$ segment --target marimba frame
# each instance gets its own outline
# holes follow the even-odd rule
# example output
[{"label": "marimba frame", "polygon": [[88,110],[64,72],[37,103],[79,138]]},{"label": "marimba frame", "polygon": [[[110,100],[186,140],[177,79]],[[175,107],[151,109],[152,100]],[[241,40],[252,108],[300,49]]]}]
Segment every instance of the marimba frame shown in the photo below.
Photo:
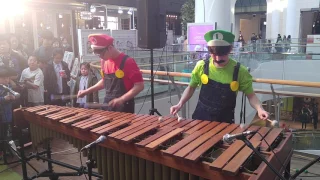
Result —
[{"label": "marimba frame", "polygon": [[[229,176],[218,171],[213,170],[207,162],[196,162],[188,161],[182,158],[181,159],[171,156],[163,155],[163,151],[155,151],[149,150],[133,143],[128,143],[118,140],[114,138],[108,138],[105,142],[100,145],[107,149],[100,149],[100,151],[107,151],[107,157],[108,155],[109,149],[113,151],[119,151],[119,153],[124,153],[124,156],[134,156],[145,159],[150,165],[149,161],[153,163],[155,167],[161,164],[185,172],[199,176],[208,179],[215,177],[215,179],[248,179],[250,178],[255,179],[254,177],[258,178],[257,175],[252,175],[245,173],[240,173],[237,177]],[[34,113],[24,110],[20,112],[21,118],[24,118],[30,121],[34,124],[40,127],[44,127],[50,129],[50,131],[56,131],[64,136],[71,137],[79,139],[83,142],[83,141],[90,142],[98,138],[100,136],[98,134],[92,133],[89,131],[85,131],[75,128],[71,126],[64,125],[56,121],[48,120],[44,120],[44,118],[40,116],[34,116]],[[276,153],[277,153],[279,157],[284,156],[291,157],[289,153],[289,156],[288,156],[288,152],[291,152],[291,149],[289,150],[285,148],[286,143],[291,139],[291,133],[287,133],[283,135],[283,140],[276,149]],[[266,153],[265,155],[269,161],[275,161],[274,164],[277,164],[274,155]],[[268,169],[264,166],[260,164],[259,169],[264,169],[262,175],[269,174]],[[198,126],[206,127],[206,123],[198,122]],[[172,124],[176,123],[173,121],[168,121],[168,124],[172,123]],[[191,124],[195,124],[196,120],[188,123]],[[144,115],[135,115],[138,117],[142,118]],[[266,176],[260,176],[261,179],[266,178]],[[192,132],[194,127],[191,127],[190,132]],[[36,132],[43,131],[39,128]],[[283,168],[280,165],[279,169]],[[106,163],[102,161],[101,163]],[[63,138],[67,139],[66,137]]]}]

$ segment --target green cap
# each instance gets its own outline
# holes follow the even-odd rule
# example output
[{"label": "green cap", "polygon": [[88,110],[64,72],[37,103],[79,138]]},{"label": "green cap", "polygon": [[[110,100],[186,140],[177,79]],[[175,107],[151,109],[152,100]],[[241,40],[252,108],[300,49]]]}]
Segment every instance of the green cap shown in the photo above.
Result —
[{"label": "green cap", "polygon": [[214,31],[210,31],[205,34],[204,37],[207,42],[207,45],[210,46],[229,46],[233,44],[235,37],[235,35],[230,32],[222,30],[212,30]]}]

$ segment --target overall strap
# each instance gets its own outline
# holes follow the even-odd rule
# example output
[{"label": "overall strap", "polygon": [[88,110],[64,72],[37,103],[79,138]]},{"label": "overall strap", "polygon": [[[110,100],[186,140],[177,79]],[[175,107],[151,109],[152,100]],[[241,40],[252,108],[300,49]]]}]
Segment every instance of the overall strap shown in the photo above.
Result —
[{"label": "overall strap", "polygon": [[125,56],[124,56],[120,65],[120,68],[118,69],[123,70],[125,63],[129,56],[127,55]]},{"label": "overall strap", "polygon": [[209,66],[210,62],[209,58],[203,61],[205,62],[204,69],[204,74],[208,75],[209,77]]},{"label": "overall strap", "polygon": [[238,77],[240,66],[241,65],[238,61],[235,67],[234,66],[233,80],[234,81],[238,81]]}]

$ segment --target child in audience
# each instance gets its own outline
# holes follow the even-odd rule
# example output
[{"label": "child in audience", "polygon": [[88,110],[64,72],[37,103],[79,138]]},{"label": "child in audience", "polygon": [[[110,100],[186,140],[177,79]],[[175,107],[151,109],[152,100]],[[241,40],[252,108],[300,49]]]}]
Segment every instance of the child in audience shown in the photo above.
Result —
[{"label": "child in audience", "polygon": [[[77,95],[78,91],[80,90],[84,90],[90,88],[90,87],[95,85],[98,81],[97,77],[94,74],[91,70],[90,68],[90,64],[87,62],[85,62],[80,65],[80,74],[81,74],[78,78],[77,76],[76,82],[74,88],[73,94]],[[76,107],[80,107],[84,108],[86,103],[99,103],[99,101],[98,92],[94,92],[81,98],[77,98],[74,102],[74,106]]]},{"label": "child in audience", "polygon": [[39,63],[38,58],[34,56],[30,56],[28,60],[28,62],[29,68],[27,68],[23,70],[21,75],[20,82],[24,82],[26,89],[27,87],[28,95],[28,106],[30,107],[44,104],[44,76],[42,71],[39,67]]},{"label": "child in audience", "polygon": [[64,106],[65,106],[68,100],[63,100],[61,95],[65,95],[69,96],[70,94],[70,88],[67,83],[70,79],[70,71],[68,67],[68,64],[63,61],[64,52],[62,48],[58,48],[53,50],[53,61],[49,63],[44,73],[44,83],[45,91],[46,89],[48,95],[51,99],[49,104],[53,105]]}]

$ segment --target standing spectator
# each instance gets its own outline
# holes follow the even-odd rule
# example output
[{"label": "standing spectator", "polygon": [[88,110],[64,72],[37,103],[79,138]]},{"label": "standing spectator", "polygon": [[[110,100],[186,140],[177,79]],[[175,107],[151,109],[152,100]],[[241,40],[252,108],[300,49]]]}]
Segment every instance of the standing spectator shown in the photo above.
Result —
[{"label": "standing spectator", "polygon": [[12,34],[10,38],[11,49],[16,52],[20,55],[26,60],[27,60],[29,56],[28,55],[25,48],[23,46],[21,42],[21,40],[17,35],[13,34]]},{"label": "standing spectator", "polygon": [[72,52],[73,52],[73,50],[71,46],[68,42],[67,38],[64,37],[62,40],[62,47],[65,51]]},{"label": "standing spectator", "polygon": [[[90,64],[86,62],[80,65],[80,69],[81,75],[80,77],[77,77],[76,82],[74,88],[73,94],[77,95],[79,90],[85,90],[95,85],[98,81],[97,77],[94,74],[91,70],[90,68]],[[77,99],[78,100],[74,101],[74,106],[77,107],[85,107],[85,104],[88,103],[99,103],[99,101],[98,92],[96,91],[81,98],[77,98]]]},{"label": "standing spectator", "polygon": [[313,108],[312,114],[313,118],[313,123],[315,131],[317,129],[318,117],[318,103],[316,103]]},{"label": "standing spectator", "polygon": [[302,125],[302,129],[306,129],[306,126],[310,118],[311,112],[308,108],[308,106],[306,103],[303,108],[301,110],[300,118]]},{"label": "standing spectator", "polygon": [[266,46],[266,52],[267,52],[271,53],[272,51],[272,45],[271,40],[268,40]]},{"label": "standing spectator", "polygon": [[284,34],[283,37],[282,41],[283,45],[282,44],[283,48],[282,46],[283,52],[287,52],[287,48],[286,43],[287,45],[287,38]]},{"label": "standing spectator", "polygon": [[239,42],[243,43],[241,45],[241,49],[239,50],[244,51],[245,41],[242,35],[241,35],[238,40],[238,42]]},{"label": "standing spectator", "polygon": [[[68,64],[63,61],[64,52],[63,49],[58,48],[60,49],[54,49],[53,52],[53,61],[49,63],[49,64],[44,73],[44,85],[49,97],[53,95],[70,95],[70,88],[67,84],[67,83],[70,79],[70,71],[68,67]],[[65,106],[67,102],[63,100],[61,98],[59,99],[51,99],[51,100],[50,104],[54,105]]]},{"label": "standing spectator", "polygon": [[45,30],[39,35],[41,36],[42,44],[39,48],[35,50],[33,54],[39,58],[39,61],[48,63],[50,62],[52,57],[53,47],[52,48],[54,38],[53,33],[47,30]]},{"label": "standing spectator", "polygon": [[317,20],[314,25],[314,26],[313,30],[314,34],[320,34],[320,21],[318,20]]},{"label": "standing spectator", "polygon": [[256,50],[256,45],[257,37],[255,33],[252,33],[251,40],[253,51],[254,53]]},{"label": "standing spectator", "polygon": [[252,43],[255,43],[257,39],[257,37],[255,33],[252,33],[251,39]]},{"label": "standing spectator", "polygon": [[291,52],[291,41],[292,43],[291,39],[291,35],[288,35],[287,40],[286,46],[286,50],[287,52]]},{"label": "standing spectator", "polygon": [[21,94],[21,98],[19,100],[15,101],[14,100],[13,109],[18,108],[22,105],[23,105],[24,95],[21,87],[18,82],[20,78],[21,73],[27,66],[27,60],[26,60],[18,53],[12,50],[11,45],[10,36],[6,34],[1,34],[0,37],[0,67],[10,68],[15,71],[16,75],[16,76],[11,77],[10,84],[13,89]]},{"label": "standing spectator", "polygon": [[276,43],[283,41],[282,40],[282,38],[280,34],[279,33],[277,39]]},{"label": "standing spectator", "polygon": [[52,47],[55,48],[61,48],[61,42],[58,38],[54,38],[52,42]]},{"label": "standing spectator", "polygon": [[38,59],[34,56],[30,56],[28,60],[28,62],[29,68],[26,68],[22,73],[21,77],[20,82],[24,82],[28,92],[28,106],[30,107],[44,104],[44,84],[43,86],[44,76],[42,71],[39,67]]},{"label": "standing spectator", "polygon": [[283,51],[282,44],[282,38],[280,34],[278,34],[277,40],[275,46],[275,50],[276,48],[277,53],[281,53]]},{"label": "standing spectator", "polygon": [[13,69],[16,72],[17,76],[12,80],[16,80],[19,79],[22,71],[24,69],[27,67],[27,60],[24,59],[21,55],[14,51],[12,51],[11,45],[10,36],[6,35],[7,34],[4,34],[0,35],[0,66],[9,67]]},{"label": "standing spectator", "polygon": [[[13,117],[12,104],[15,100],[15,96],[12,95],[8,93],[6,89],[1,86],[0,87],[0,107],[1,112],[0,117],[0,140],[10,140],[11,129]],[[9,84],[11,75],[12,76],[16,76],[16,74],[13,69],[7,67],[1,66],[0,67],[0,84],[4,85],[10,88],[10,84]],[[6,153],[7,149],[3,148],[6,147],[3,145],[4,141],[0,141],[0,156],[1,156]]]}]

